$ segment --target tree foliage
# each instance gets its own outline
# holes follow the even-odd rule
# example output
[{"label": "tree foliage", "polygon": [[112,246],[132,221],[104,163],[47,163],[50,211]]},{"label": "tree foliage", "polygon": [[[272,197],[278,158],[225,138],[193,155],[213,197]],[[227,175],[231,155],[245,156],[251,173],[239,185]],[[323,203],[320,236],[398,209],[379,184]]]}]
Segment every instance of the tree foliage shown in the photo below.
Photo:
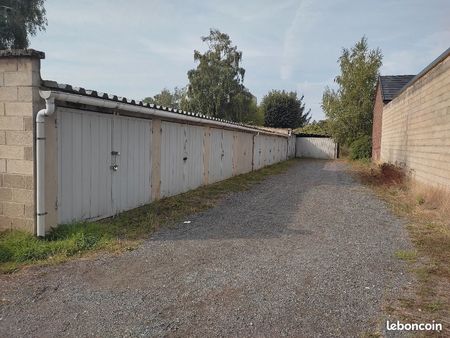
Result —
[{"label": "tree foliage", "polygon": [[327,120],[322,120],[318,121],[314,121],[311,123],[309,123],[303,127],[296,130],[295,131],[296,133],[311,134],[329,136],[330,134]]},{"label": "tree foliage", "polygon": [[204,53],[194,50],[194,59],[198,64],[197,68],[189,71],[188,74],[189,84],[188,89],[189,105],[191,110],[200,112],[204,114],[227,119],[235,119],[237,115],[236,109],[236,105],[241,105],[245,102],[250,104],[251,102],[248,90],[246,90],[243,84],[245,70],[241,66],[242,56],[242,52],[238,51],[237,47],[232,45],[232,41],[228,35],[216,29],[211,29],[208,36],[202,37],[202,41],[207,43],[209,49]]},{"label": "tree foliage", "polygon": [[188,106],[186,92],[186,87],[181,88],[175,87],[173,92],[166,88],[164,88],[161,92],[157,94],[152,97],[146,97],[143,101],[147,103],[150,103],[162,106],[174,108],[179,109],[188,110]]},{"label": "tree foliage", "polygon": [[18,49],[27,48],[29,45],[29,37],[36,35],[37,31],[45,30],[47,25],[46,12],[44,6],[44,0],[2,0],[0,3],[0,49]]},{"label": "tree foliage", "polygon": [[370,136],[368,135],[363,135],[358,138],[351,143],[349,149],[350,150],[349,155],[352,160],[361,159],[370,158],[372,154],[372,140]]},{"label": "tree foliage", "polygon": [[303,96],[299,99],[296,92],[291,92],[272,90],[262,99],[261,108],[264,113],[264,125],[268,127],[281,128],[296,128],[301,127],[308,123],[310,119],[310,111],[305,112],[305,106],[303,102]]},{"label": "tree foliage", "polygon": [[233,121],[243,122],[249,124],[262,125],[264,121],[263,115],[259,114],[262,112],[258,108],[257,103],[257,99],[248,89],[244,88],[244,90],[233,97],[227,114],[227,118]]},{"label": "tree foliage", "polygon": [[382,63],[382,55],[380,49],[369,50],[366,37],[362,37],[350,50],[344,48],[338,61],[340,65],[341,73],[335,78],[338,88],[334,90],[327,87],[323,94],[322,107],[329,121],[330,132],[335,140],[344,145],[349,145],[355,140],[365,135],[371,135],[372,127],[372,113],[375,90],[379,69]]}]

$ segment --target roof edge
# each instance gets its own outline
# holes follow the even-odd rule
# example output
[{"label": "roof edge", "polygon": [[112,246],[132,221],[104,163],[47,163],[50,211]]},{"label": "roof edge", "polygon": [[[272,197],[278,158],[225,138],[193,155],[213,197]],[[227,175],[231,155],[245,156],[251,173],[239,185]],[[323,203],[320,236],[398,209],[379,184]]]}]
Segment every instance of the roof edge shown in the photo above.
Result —
[{"label": "roof edge", "polygon": [[392,78],[399,78],[404,77],[402,78],[409,77],[409,81],[404,84],[400,89],[400,91],[411,82],[411,81],[416,75],[412,74],[408,74],[388,75],[384,75],[378,74],[377,84],[375,89],[375,93],[377,90],[379,85],[381,93],[381,96],[384,104],[386,104],[391,101],[396,97],[397,93],[391,98],[387,98],[388,95],[387,95],[385,91],[387,89],[383,87],[383,79]]},{"label": "roof edge", "polygon": [[297,134],[293,134],[297,137],[308,137],[325,138],[332,138],[332,136],[328,135],[317,134],[311,133],[295,133]]},{"label": "roof edge", "polygon": [[73,87],[69,85],[62,85],[52,81],[42,81],[40,93],[42,98],[46,92],[58,94],[59,93],[66,96],[65,98],[70,98],[69,102],[78,102],[79,98],[84,97],[90,99],[104,101],[108,101],[112,104],[122,105],[123,104],[129,105],[133,110],[143,108],[148,110],[149,115],[152,115],[152,111],[159,111],[165,114],[166,113],[173,114],[173,116],[166,116],[172,119],[192,118],[196,120],[200,123],[203,121],[208,124],[227,125],[228,128],[235,129],[245,129],[248,131],[281,137],[288,137],[289,134],[266,130],[264,127],[256,126],[238,122],[230,121],[223,119],[192,112],[188,112],[183,110],[146,103],[142,101],[128,99],[126,98],[90,90],[87,90],[83,88]]},{"label": "roof edge", "polygon": [[32,49],[4,49],[0,50],[0,58],[19,57],[29,57],[41,59],[45,59],[45,54],[44,52]]}]

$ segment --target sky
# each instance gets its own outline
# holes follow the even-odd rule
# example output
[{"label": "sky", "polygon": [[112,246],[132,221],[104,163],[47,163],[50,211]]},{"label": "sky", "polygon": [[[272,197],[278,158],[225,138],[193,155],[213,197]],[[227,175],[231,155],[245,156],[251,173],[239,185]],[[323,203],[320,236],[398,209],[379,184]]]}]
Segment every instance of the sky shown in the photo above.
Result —
[{"label": "sky", "polygon": [[70,1],[46,0],[48,29],[32,38],[30,47],[47,53],[41,70],[42,78],[135,99],[156,95],[163,88],[183,87],[188,83],[187,71],[195,67],[193,50],[206,50],[200,36],[207,36],[210,28],[216,28],[229,35],[232,41],[243,53],[243,66],[246,70],[244,84],[259,100],[272,89],[294,91],[303,96],[306,107],[311,109],[313,119],[319,120],[325,117],[321,108],[322,93],[326,86],[334,87],[334,78],[339,72],[338,60],[343,47],[350,48],[363,36],[367,36],[370,49],[380,47],[383,55],[382,75],[417,74],[450,46],[450,1],[444,0],[260,0],[233,1],[199,0],[168,0],[74,0]]}]

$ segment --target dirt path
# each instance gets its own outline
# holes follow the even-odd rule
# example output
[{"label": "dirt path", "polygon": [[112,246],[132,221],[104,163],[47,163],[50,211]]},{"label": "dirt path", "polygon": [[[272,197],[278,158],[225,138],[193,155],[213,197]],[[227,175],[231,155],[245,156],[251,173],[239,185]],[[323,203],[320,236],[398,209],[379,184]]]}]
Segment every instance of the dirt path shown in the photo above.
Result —
[{"label": "dirt path", "polygon": [[379,320],[382,301],[399,292],[406,281],[403,264],[393,257],[396,250],[409,248],[409,244],[401,222],[390,213],[386,206],[367,189],[356,182],[345,171],[345,165],[339,162],[304,160],[298,162],[284,174],[272,177],[248,191],[231,195],[217,207],[190,218],[191,222],[158,232],[137,250],[117,257],[105,256],[93,260],[75,261],[60,266],[36,269],[1,278],[0,337],[105,336],[302,336],[356,336],[374,331]]}]

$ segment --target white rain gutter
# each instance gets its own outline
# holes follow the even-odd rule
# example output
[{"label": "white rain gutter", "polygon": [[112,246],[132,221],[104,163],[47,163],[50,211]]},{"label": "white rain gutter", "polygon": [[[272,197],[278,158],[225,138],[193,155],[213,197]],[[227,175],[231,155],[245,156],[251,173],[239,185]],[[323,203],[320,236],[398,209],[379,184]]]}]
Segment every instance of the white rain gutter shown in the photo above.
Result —
[{"label": "white rain gutter", "polygon": [[36,181],[37,231],[37,236],[45,237],[45,216],[47,213],[45,206],[45,117],[53,114],[56,108],[55,101],[60,101],[76,103],[107,108],[139,113],[159,118],[199,123],[219,127],[223,127],[250,132],[252,133],[283,137],[289,137],[285,134],[271,132],[257,128],[251,128],[239,125],[230,124],[214,118],[204,118],[164,111],[143,106],[135,105],[129,103],[113,101],[105,99],[49,90],[41,90],[40,95],[46,102],[46,108],[39,111],[36,116]]},{"label": "white rain gutter", "polygon": [[37,228],[36,232],[39,237],[45,237],[45,216],[47,213],[45,207],[45,117],[53,114],[55,110],[55,99],[50,95],[45,95],[48,93],[40,93],[41,97],[45,99],[46,107],[38,112],[36,116],[36,199],[37,221]]},{"label": "white rain gutter", "polygon": [[232,129],[243,130],[248,132],[265,134],[275,136],[287,137],[287,135],[282,133],[270,132],[263,129],[246,127],[225,122],[223,122],[219,119],[211,118],[201,118],[189,113],[186,115],[147,107],[123,102],[119,102],[105,99],[50,90],[48,91],[40,91],[41,96],[42,98],[51,97],[55,100],[82,104],[107,108],[139,113],[164,119],[179,120],[230,128]]}]

